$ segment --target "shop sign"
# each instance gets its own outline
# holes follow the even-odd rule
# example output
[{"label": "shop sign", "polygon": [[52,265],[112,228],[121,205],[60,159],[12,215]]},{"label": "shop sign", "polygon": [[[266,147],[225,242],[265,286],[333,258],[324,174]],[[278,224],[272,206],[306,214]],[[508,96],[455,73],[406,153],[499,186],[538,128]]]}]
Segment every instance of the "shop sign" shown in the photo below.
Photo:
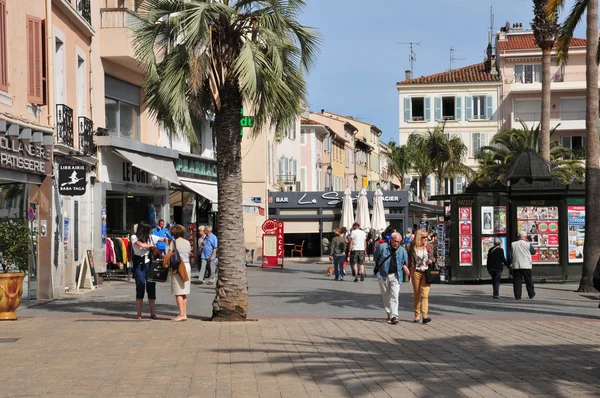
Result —
[{"label": "shop sign", "polygon": [[128,182],[140,184],[150,184],[150,180],[149,173],[134,166],[128,162],[122,162],[122,179],[124,182]]},{"label": "shop sign", "polygon": [[27,143],[8,136],[2,136],[0,139],[0,166],[4,168],[14,169],[20,171],[34,174],[47,175],[47,165],[50,159],[50,153],[40,144]]},{"label": "shop sign", "polygon": [[585,206],[574,206],[568,205],[568,234],[569,256],[569,263],[583,263],[583,252],[585,237]]},{"label": "shop sign", "polygon": [[[344,196],[344,192],[331,191],[333,192],[274,192],[269,194],[268,201],[271,208],[314,208],[341,207]],[[384,207],[393,208],[408,206],[408,193],[405,191],[383,191],[383,201]],[[371,207],[373,205],[374,191],[367,191],[367,199]],[[356,203],[359,196],[359,192],[352,192],[351,197],[353,202]]]},{"label": "shop sign", "polygon": [[64,196],[80,196],[85,194],[86,190],[87,180],[85,166],[83,165],[59,165],[58,182],[58,189],[60,194]]},{"label": "shop sign", "polygon": [[284,223],[273,219],[267,219],[262,225],[263,234],[262,241],[262,267],[279,267],[283,268],[284,254]]},{"label": "shop sign", "polygon": [[209,162],[191,158],[180,158],[174,161],[176,171],[179,176],[194,178],[200,178],[206,180],[213,181],[217,181],[217,167],[216,162]]}]

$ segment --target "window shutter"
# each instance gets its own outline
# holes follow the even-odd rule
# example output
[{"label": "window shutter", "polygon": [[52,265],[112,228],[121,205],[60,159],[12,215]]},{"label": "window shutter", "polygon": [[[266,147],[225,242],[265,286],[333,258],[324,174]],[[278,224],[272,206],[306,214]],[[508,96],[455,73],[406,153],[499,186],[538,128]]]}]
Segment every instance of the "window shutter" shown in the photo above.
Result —
[{"label": "window shutter", "polygon": [[434,100],[435,109],[435,113],[434,118],[435,116],[435,121],[440,121],[442,118],[442,101],[441,97],[435,97]]},{"label": "window shutter", "polygon": [[0,0],[0,90],[8,91],[8,75],[7,71],[8,67],[7,52],[7,44],[6,36],[7,32],[6,23],[6,0]]},{"label": "window shutter", "polygon": [[283,166],[284,158],[280,158],[278,162],[279,170],[278,174],[283,174],[284,170]]},{"label": "window shutter", "polygon": [[458,121],[462,120],[462,96],[461,98],[460,96],[455,98],[455,120],[459,120]]},{"label": "window shutter", "polygon": [[473,99],[471,96],[467,96],[466,98],[465,96],[465,118],[467,121],[472,119],[473,115],[472,106]]},{"label": "window shutter", "polygon": [[28,101],[32,103],[41,105],[44,103],[43,98],[43,78],[42,61],[43,57],[42,52],[42,21],[38,18],[27,15],[27,35],[28,83]]},{"label": "window shutter", "polygon": [[412,120],[411,115],[411,98],[407,97],[405,97],[404,100],[404,118],[405,122],[411,121]]},{"label": "window shutter", "polygon": [[490,94],[486,99],[486,115],[488,120],[492,120],[493,114],[493,106],[492,108],[493,102],[493,98]]},{"label": "window shutter", "polygon": [[431,121],[431,98],[429,97],[425,97],[424,100],[424,113],[425,121]]},{"label": "window shutter", "polygon": [[297,161],[295,158],[293,161],[293,176],[296,177],[297,175]]}]

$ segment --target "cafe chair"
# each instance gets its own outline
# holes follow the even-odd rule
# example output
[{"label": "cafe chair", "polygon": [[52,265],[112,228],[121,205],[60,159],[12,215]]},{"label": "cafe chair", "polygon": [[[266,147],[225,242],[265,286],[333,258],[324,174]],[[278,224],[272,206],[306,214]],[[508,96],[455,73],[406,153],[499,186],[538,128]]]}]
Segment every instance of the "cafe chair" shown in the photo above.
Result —
[{"label": "cafe chair", "polygon": [[293,258],[294,252],[295,252],[300,254],[300,257],[303,257],[303,246],[304,248],[305,241],[303,240],[301,245],[294,245],[294,247],[292,250],[291,255]]}]

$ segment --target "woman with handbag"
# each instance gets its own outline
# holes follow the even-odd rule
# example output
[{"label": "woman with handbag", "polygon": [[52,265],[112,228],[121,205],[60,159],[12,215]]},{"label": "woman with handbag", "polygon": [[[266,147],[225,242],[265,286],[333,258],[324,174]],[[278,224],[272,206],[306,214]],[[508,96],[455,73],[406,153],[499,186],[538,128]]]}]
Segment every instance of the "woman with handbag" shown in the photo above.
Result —
[{"label": "woman with handbag", "polygon": [[423,325],[428,323],[432,320],[428,315],[428,304],[430,285],[427,280],[427,272],[430,266],[433,266],[434,259],[431,247],[428,244],[428,232],[424,229],[420,229],[416,231],[415,237],[409,248],[410,274],[412,278],[412,282],[414,294],[414,312],[415,314],[414,323],[421,323],[421,314]]},{"label": "woman with handbag", "polygon": [[175,296],[179,314],[171,321],[178,322],[187,320],[187,296],[190,292],[190,280],[191,268],[189,260],[189,255],[191,251],[191,246],[188,240],[184,238],[186,231],[182,225],[177,224],[171,228],[170,232],[174,239],[170,247],[169,254],[174,253],[178,254],[180,259],[179,267],[172,272],[171,277],[171,294]]},{"label": "woman with handbag", "polygon": [[150,234],[151,229],[149,224],[144,221],[138,224],[134,234],[131,235],[130,240],[133,247],[134,256],[133,261],[133,271],[136,287],[136,296],[137,320],[142,319],[142,307],[145,291],[148,296],[148,301],[150,309],[151,319],[157,319],[155,312],[156,288],[156,283],[147,281],[147,276],[151,261],[150,256],[150,250],[156,247],[156,243],[167,240],[167,238],[163,238]]}]

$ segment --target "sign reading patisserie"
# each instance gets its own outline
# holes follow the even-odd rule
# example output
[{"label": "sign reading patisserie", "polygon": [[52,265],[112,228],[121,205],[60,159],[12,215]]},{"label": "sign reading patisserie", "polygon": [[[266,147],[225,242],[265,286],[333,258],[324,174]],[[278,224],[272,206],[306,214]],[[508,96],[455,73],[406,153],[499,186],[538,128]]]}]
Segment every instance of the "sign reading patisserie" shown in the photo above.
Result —
[{"label": "sign reading patisserie", "polygon": [[50,157],[49,152],[42,146],[38,144],[33,144],[18,140],[16,137],[0,136],[0,167],[7,168],[30,173],[44,175],[48,174],[47,168]]}]

